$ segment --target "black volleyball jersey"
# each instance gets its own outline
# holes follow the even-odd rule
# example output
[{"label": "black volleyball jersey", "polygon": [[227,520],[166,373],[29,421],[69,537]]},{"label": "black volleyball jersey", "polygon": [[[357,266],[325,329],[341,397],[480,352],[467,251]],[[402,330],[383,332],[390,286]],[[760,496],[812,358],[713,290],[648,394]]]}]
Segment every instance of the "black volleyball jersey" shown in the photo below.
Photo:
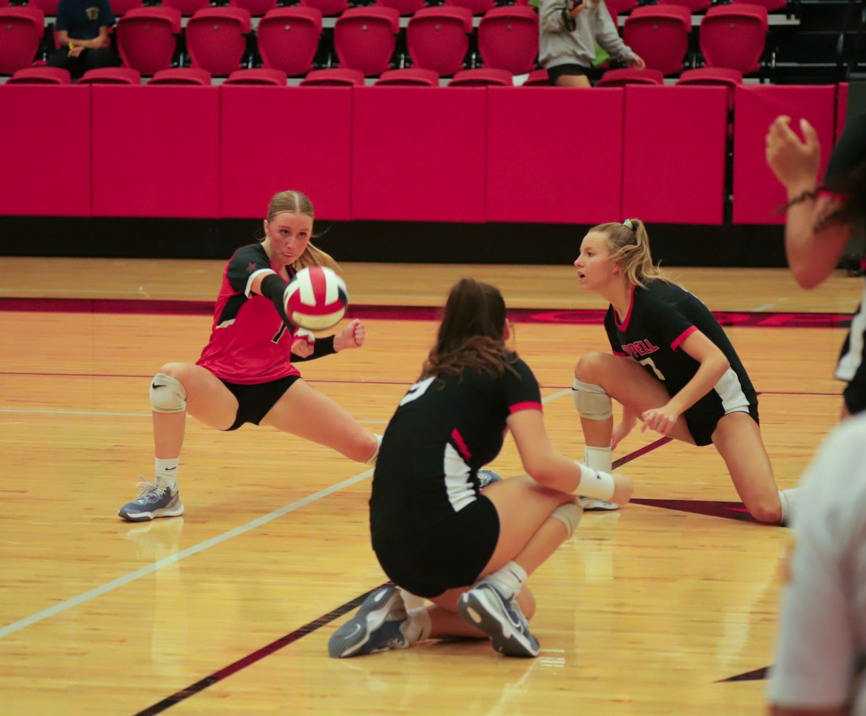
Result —
[{"label": "black volleyball jersey", "polygon": [[465,370],[460,377],[447,376],[426,378],[413,385],[402,399],[385,432],[375,470],[370,501],[373,544],[375,549],[379,538],[395,539],[446,519],[476,500],[479,494],[477,470],[497,457],[503,445],[507,419],[510,414],[526,409],[542,410],[539,385],[532,372],[523,360],[512,354],[510,358],[515,372],[508,370],[497,378],[471,369]]},{"label": "black volleyball jersey", "polygon": [[757,396],[744,367],[723,329],[707,307],[696,297],[679,286],[660,280],[652,280],[645,287],[633,286],[629,311],[621,324],[612,305],[608,308],[604,323],[612,350],[616,355],[629,356],[643,366],[647,372],[662,381],[671,397],[678,393],[696,374],[700,364],[679,347],[694,332],[699,330],[721,350],[730,363],[730,367],[710,392],[688,410],[698,412],[705,410],[731,412],[757,405]]}]

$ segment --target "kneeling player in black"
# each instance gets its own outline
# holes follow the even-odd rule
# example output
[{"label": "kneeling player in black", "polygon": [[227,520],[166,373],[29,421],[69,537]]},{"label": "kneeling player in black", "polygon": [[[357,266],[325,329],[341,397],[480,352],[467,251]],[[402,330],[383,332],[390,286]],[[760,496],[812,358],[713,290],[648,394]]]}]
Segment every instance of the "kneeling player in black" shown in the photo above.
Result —
[{"label": "kneeling player in black", "polygon": [[[795,490],[778,491],[759,427],[757,395],[740,360],[721,326],[700,300],[666,278],[652,262],[647,233],[641,220],[631,219],[622,224],[609,222],[592,228],[584,238],[575,265],[582,288],[598,293],[611,303],[603,322],[614,355],[596,352],[582,356],[576,366],[573,395],[585,437],[585,463],[598,470],[611,471],[611,452],[634,427],[639,416],[645,427],[698,446],[713,444],[725,461],[738,494],[753,517],[763,523],[788,522]],[[623,406],[623,421],[614,429],[611,397]],[[586,508],[616,509],[616,500],[609,503],[582,504]]]},{"label": "kneeling player in black", "polygon": [[[491,638],[495,649],[509,656],[533,657],[539,653],[538,643],[527,627],[536,605],[524,582],[573,532],[582,515],[574,494],[627,502],[633,489],[629,478],[600,473],[555,454],[545,432],[539,386],[530,368],[505,346],[510,334],[503,298],[496,288],[465,278],[451,289],[436,342],[416,384],[405,395],[386,429],[373,481],[370,511],[372,546],[385,573],[400,588],[431,601],[433,605],[407,611],[398,587],[379,590],[366,599],[356,616],[331,635],[329,653],[336,658],[406,647],[425,638]],[[528,475],[493,483],[480,492],[478,470],[496,457],[510,428]]]}]

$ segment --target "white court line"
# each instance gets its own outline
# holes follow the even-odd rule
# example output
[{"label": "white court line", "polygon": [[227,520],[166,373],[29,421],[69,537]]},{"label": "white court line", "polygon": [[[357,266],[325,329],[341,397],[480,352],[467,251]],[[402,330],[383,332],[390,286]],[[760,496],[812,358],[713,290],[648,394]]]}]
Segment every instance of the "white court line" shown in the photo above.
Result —
[{"label": "white court line", "polygon": [[[129,417],[151,417],[151,413],[131,413],[109,412],[87,411],[42,410],[12,409],[0,409],[0,413],[17,414],[45,414],[68,415],[116,416]],[[388,422],[384,420],[356,420],[360,423],[377,424],[384,424]]]},{"label": "white court line", "polygon": [[[330,495],[371,476],[374,470],[371,469],[331,486],[222,534],[174,554],[91,590],[71,598],[61,603],[0,628],[0,639],[34,624],[54,616],[155,572],[160,569],[259,527],[282,516]],[[559,391],[542,399],[542,403],[547,403],[572,392],[568,389]]]},{"label": "white court line", "polygon": [[65,611],[150,574],[161,568],[165,567],[261,526],[271,521],[369,477],[374,473],[371,469],[324,489],[270,513],[199,544],[181,551],[171,556],[160,560],[89,591],[71,598],[59,604],[8,625],[0,629],[0,639],[36,623]]}]

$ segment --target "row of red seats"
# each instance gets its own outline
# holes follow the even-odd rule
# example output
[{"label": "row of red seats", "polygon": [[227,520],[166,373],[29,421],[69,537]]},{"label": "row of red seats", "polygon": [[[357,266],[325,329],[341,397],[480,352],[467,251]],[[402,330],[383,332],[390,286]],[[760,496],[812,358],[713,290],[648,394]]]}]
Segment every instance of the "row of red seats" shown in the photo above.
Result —
[{"label": "row of red seats", "polygon": [[[338,15],[349,8],[349,0],[301,0],[301,5],[318,9],[325,15]],[[412,15],[426,6],[426,0],[376,0],[377,5],[397,9],[400,14],[405,16]],[[230,5],[247,9],[254,16],[260,16],[277,7],[277,0],[229,0]],[[189,16],[200,10],[210,6],[210,0],[161,0],[164,6],[173,7],[181,11],[182,15]],[[465,7],[476,15],[482,15],[495,7],[495,0],[445,0],[445,6]],[[701,12],[710,8],[713,0],[659,0],[658,5],[677,5],[686,7],[692,12]],[[606,6],[613,16],[630,12],[638,6],[638,0],[606,0]],[[143,0],[109,0],[114,14],[120,17],[130,10],[143,6]],[[733,2],[760,5],[771,11],[786,8],[788,0],[733,0]],[[59,0],[29,0],[29,4],[41,9],[45,15],[55,16]],[[529,0],[516,0],[515,5],[527,5]],[[9,0],[0,0],[0,8],[8,5]]]},{"label": "row of red seats", "polygon": [[[710,8],[700,26],[701,47],[707,66],[732,68],[745,73],[756,71],[764,46],[768,21],[765,7],[742,4]],[[374,77],[389,69],[399,30],[398,10],[374,6],[347,10],[337,19],[334,31],[335,48],[340,65]],[[414,66],[449,76],[462,69],[472,30],[472,18],[469,9],[457,7],[438,7],[419,10],[408,22],[407,45]],[[279,69],[294,77],[309,73],[322,35],[322,13],[312,8],[294,7],[270,10],[258,24],[258,48],[265,67]],[[186,24],[186,42],[193,66],[223,76],[239,68],[247,48],[246,36],[252,31],[250,11],[235,6],[200,9]],[[492,9],[481,18],[478,31],[479,50],[486,67],[524,74],[535,68],[538,51],[538,19],[532,7],[512,6]],[[638,7],[625,23],[625,40],[647,63],[648,67],[668,74],[682,70],[692,20],[688,9],[676,5]],[[148,75],[171,66],[181,25],[181,14],[176,8],[156,7],[130,10],[118,22],[116,33],[118,49],[125,65]],[[41,11],[30,6],[0,9],[0,68],[0,73],[9,74],[32,63],[42,37],[43,19]]]},{"label": "row of red seats", "polygon": [[[683,72],[676,85],[727,86],[732,101],[736,86],[742,84],[742,74],[734,70],[719,68],[701,68]],[[515,77],[505,70],[480,68],[458,71],[447,85],[456,87],[513,86]],[[440,77],[436,71],[418,68],[385,71],[375,82],[375,86],[407,86],[440,87]],[[358,70],[342,68],[313,70],[300,82],[299,86],[362,86],[366,84],[364,74]],[[598,83],[599,87],[621,87],[632,84],[645,85],[664,85],[664,77],[656,70],[619,69],[606,72]],[[65,69],[49,67],[34,67],[17,70],[6,84],[47,84],[60,85],[71,84],[70,73]],[[288,79],[285,72],[268,67],[233,71],[222,84],[286,86]],[[131,68],[97,68],[86,72],[77,84],[142,85],[142,74]],[[194,68],[176,68],[157,71],[147,83],[158,85],[171,84],[207,86],[212,84],[212,76],[206,70]],[[538,70],[531,73],[521,86],[527,87],[550,86],[546,70]]]},{"label": "row of red seats", "polygon": [[[678,5],[686,7],[692,12],[700,12],[707,10],[713,6],[713,0],[658,0],[658,5]],[[608,9],[620,14],[628,13],[639,6],[638,0],[604,0]],[[780,10],[785,9],[788,5],[788,0],[731,0],[735,3],[744,3],[764,6],[768,11]]]}]

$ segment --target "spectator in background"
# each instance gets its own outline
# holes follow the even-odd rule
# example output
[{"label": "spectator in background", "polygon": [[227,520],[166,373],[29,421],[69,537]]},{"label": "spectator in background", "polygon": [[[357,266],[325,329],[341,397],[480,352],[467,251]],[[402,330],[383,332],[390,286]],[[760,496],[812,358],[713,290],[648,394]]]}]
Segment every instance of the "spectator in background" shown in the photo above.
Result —
[{"label": "spectator in background", "polygon": [[120,58],[109,46],[108,29],[116,24],[116,20],[108,0],[60,0],[57,9],[56,29],[59,48],[52,53],[47,62],[47,66],[64,68],[70,71],[74,80],[90,69],[120,65]]},{"label": "spectator in background", "polygon": [[551,84],[566,87],[591,87],[589,76],[596,58],[596,43],[610,55],[613,60],[623,62],[634,68],[642,69],[646,66],[644,61],[623,42],[603,0],[540,0],[539,49],[539,60],[547,70]]}]

